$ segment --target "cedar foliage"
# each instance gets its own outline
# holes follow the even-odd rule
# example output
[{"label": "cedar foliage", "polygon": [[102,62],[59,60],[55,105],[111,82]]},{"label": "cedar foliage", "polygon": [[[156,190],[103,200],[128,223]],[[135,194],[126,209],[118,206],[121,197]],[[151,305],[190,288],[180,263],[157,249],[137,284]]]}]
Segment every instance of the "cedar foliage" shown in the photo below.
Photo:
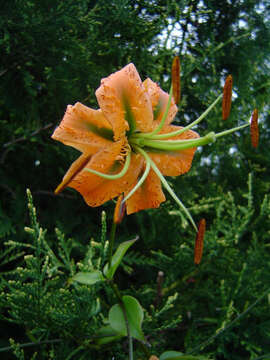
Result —
[{"label": "cedar foliage", "polygon": [[[95,334],[106,321],[113,295],[102,287],[70,284],[69,280],[75,272],[99,266],[103,256],[100,245],[105,239],[105,224],[111,222],[113,203],[104,204],[107,220],[100,220],[102,210],[88,208],[78,194],[69,189],[55,199],[52,191],[77,155],[76,151],[50,141],[50,134],[63,115],[66,105],[79,101],[91,107],[97,107],[94,93],[101,79],[132,61],[144,80],[148,75],[168,91],[171,62],[175,54],[180,56],[182,73],[182,101],[176,121],[183,126],[198,117],[221,91],[221,85],[229,73],[233,75],[235,96],[229,120],[222,122],[221,109],[216,108],[197,130],[202,135],[208,130],[221,131],[249,118],[255,106],[259,109],[261,134],[259,149],[251,149],[248,131],[237,133],[197,152],[190,173],[171,181],[177,193],[197,219],[206,218],[207,228],[203,260],[199,268],[193,265],[194,234],[170,199],[157,210],[145,211],[126,218],[119,229],[118,243],[138,234],[141,239],[125,257],[118,279],[123,292],[136,296],[145,310],[144,330],[154,354],[169,349],[204,355],[210,359],[254,359],[270,352],[269,341],[269,306],[266,296],[260,298],[269,288],[269,222],[270,204],[269,153],[269,64],[270,44],[269,3],[263,0],[209,1],[122,0],[34,1],[13,0],[2,2],[0,9],[0,121],[1,131],[0,182],[1,294],[0,299],[2,336],[0,346],[8,347],[10,337],[12,350],[3,352],[4,358],[77,359],[126,359],[126,342],[108,344],[102,347],[93,346]],[[30,196],[30,216],[27,216],[25,190],[31,187],[42,228],[38,224]],[[261,300],[230,328],[211,340],[211,336],[228,325],[259,299]],[[163,297],[157,300],[157,271],[164,271]],[[19,344],[37,341],[38,345],[20,349]],[[136,357],[144,357],[136,345]],[[209,344],[196,348],[209,339]]]}]

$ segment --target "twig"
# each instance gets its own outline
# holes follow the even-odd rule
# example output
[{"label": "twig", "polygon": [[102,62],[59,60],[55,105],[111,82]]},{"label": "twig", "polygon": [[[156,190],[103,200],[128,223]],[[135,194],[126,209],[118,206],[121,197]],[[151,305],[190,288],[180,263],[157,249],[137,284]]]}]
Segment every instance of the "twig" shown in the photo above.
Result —
[{"label": "twig", "polygon": [[[60,339],[55,339],[51,340],[46,340],[38,342],[34,342],[21,344],[18,344],[19,347],[22,348],[34,346],[45,344],[49,344],[62,342],[64,340]],[[11,346],[7,346],[9,347],[0,348],[0,352],[3,352],[8,351],[13,349],[13,347]]]},{"label": "twig", "polygon": [[254,307],[269,293],[270,289],[267,289],[260,297],[243,312],[238,316],[230,323],[225,328],[221,330],[217,333],[212,336],[205,341],[200,344],[192,350],[187,353],[188,355],[192,354],[196,352],[202,348],[204,348],[208,345],[214,340],[221,334],[228,330],[230,328],[240,319]]},{"label": "twig", "polygon": [[4,146],[5,148],[18,142],[24,141],[28,139],[33,136],[37,135],[37,134],[54,126],[54,123],[50,123],[46,125],[45,126],[38,129],[33,132],[28,136],[23,136],[19,138],[15,139],[3,144],[3,148]]},{"label": "twig", "polygon": [[[36,190],[38,191],[33,191],[33,195],[43,195],[55,197],[56,196],[54,192],[53,191],[41,190]],[[76,199],[76,196],[72,195],[70,195],[59,193],[61,194],[57,194],[57,197],[60,197],[70,199]]]}]

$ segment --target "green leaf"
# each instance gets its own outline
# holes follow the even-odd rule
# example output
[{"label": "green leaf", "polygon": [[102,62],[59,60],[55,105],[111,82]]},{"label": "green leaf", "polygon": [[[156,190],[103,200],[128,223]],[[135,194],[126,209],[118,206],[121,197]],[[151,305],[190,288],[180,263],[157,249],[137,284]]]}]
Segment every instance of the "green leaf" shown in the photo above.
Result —
[{"label": "green leaf", "polygon": [[101,345],[109,343],[113,341],[119,340],[123,335],[122,335],[118,333],[109,325],[107,325],[98,330],[97,335],[98,339],[96,341],[98,345]]},{"label": "green leaf", "polygon": [[179,357],[183,355],[184,354],[176,351],[168,351],[164,352],[160,357],[160,360],[175,360],[181,358]]},{"label": "green leaf", "polygon": [[180,352],[176,351],[166,351],[160,356],[160,360],[206,360],[206,358],[201,356],[198,356],[186,355]]},{"label": "green leaf", "polygon": [[[144,336],[141,327],[143,319],[143,310],[139,302],[133,297],[124,295],[122,299],[126,310],[127,318],[129,326],[130,333],[132,337],[140,340],[144,340]],[[126,323],[122,309],[119,304],[115,304],[109,311],[109,322],[111,327],[120,334],[127,337],[127,332]]]},{"label": "green leaf", "polygon": [[107,263],[104,268],[104,273],[107,278],[112,279],[114,275],[114,274],[118,267],[123,257],[128,249],[137,239],[137,236],[135,239],[127,241],[124,242],[119,245],[114,255],[112,256],[111,267],[109,268]]},{"label": "green leaf", "polygon": [[92,285],[99,281],[104,281],[104,278],[101,272],[102,271],[96,270],[92,272],[80,272],[75,275],[72,279],[74,281],[76,281],[83,284]]}]

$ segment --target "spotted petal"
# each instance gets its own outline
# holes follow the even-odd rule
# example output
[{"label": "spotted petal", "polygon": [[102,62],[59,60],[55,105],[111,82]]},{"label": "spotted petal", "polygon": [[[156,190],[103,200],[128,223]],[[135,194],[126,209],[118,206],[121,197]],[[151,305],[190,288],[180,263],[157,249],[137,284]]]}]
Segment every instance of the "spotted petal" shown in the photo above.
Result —
[{"label": "spotted petal", "polygon": [[101,109],[103,113],[112,126],[114,133],[114,138],[116,141],[125,135],[126,131],[132,132],[136,129],[141,132],[151,132],[153,125],[153,116],[151,102],[148,94],[143,86],[139,75],[134,65],[131,63],[126,66],[122,69],[106,78],[102,79],[101,85],[96,92],[96,96]]},{"label": "spotted petal", "polygon": [[[154,116],[154,124],[158,124],[161,120],[165,111],[167,103],[168,103],[169,95],[160,88],[157,83],[153,82],[151,79],[147,78],[143,83],[143,85],[150,97]],[[165,124],[170,124],[173,120],[178,110],[177,106],[176,106],[173,97],[172,100],[168,114]]]},{"label": "spotted petal", "polygon": [[102,148],[106,147],[112,144],[113,136],[112,128],[100,110],[94,110],[78,102],[74,106],[68,105],[66,112],[59,126],[55,130],[52,136],[52,139],[60,141],[65,144],[73,147],[82,152],[89,154],[94,154]]},{"label": "spotted petal", "polygon": [[[185,173],[189,171],[193,158],[196,148],[196,147],[177,151],[165,151],[161,150],[159,151],[147,150],[148,154],[155,163],[163,175],[168,176],[177,176]],[[195,131],[188,130],[179,135],[175,136],[168,139],[169,140],[175,140],[194,139],[200,137]],[[160,133],[169,133],[175,131],[180,130],[182,127],[170,125],[164,127]]]},{"label": "spotted petal", "polygon": [[[162,190],[160,180],[153,170],[150,170],[149,174],[144,182],[132,196],[126,201],[127,211],[128,215],[142,210],[151,208],[155,208],[159,207],[160,203],[164,202],[166,199]],[[124,194],[127,195],[129,191]]]},{"label": "spotted petal", "polygon": [[[68,185],[81,193],[88,205],[95,207],[95,206],[99,206],[126,191],[134,183],[134,179],[136,179],[141,171],[143,164],[143,157],[134,153],[131,156],[131,161],[127,172],[123,177],[113,180],[108,180],[84,170],[80,171],[72,180]],[[107,174],[117,174],[123,169],[123,163],[119,160],[122,156],[121,153],[125,142],[121,140],[114,143],[110,146],[93,155],[84,168],[88,168],[100,172]]]}]

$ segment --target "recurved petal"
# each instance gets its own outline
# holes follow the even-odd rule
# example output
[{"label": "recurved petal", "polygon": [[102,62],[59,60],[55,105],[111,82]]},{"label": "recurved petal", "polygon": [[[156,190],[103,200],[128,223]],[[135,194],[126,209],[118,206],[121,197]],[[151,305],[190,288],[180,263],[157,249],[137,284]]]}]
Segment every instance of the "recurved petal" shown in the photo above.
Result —
[{"label": "recurved petal", "polygon": [[[148,154],[155,163],[164,176],[177,176],[185,173],[190,170],[191,165],[196,148],[196,147],[177,151],[166,151],[154,152],[148,151]],[[175,140],[194,139],[200,137],[195,131],[188,130],[180,135],[169,138],[168,140]],[[164,127],[160,133],[167,133],[179,130],[183,127],[176,126],[170,125]]]},{"label": "recurved petal", "polygon": [[151,102],[148,95],[143,86],[139,75],[133,63],[126,66],[122,69],[101,80],[101,85],[96,92],[96,96],[101,109],[113,128],[115,141],[124,136],[126,131],[133,131],[136,129],[142,132],[151,132],[153,125],[153,116]]},{"label": "recurved petal", "polygon": [[[152,105],[154,117],[154,123],[158,124],[161,120],[165,111],[168,102],[169,96],[169,95],[160,88],[157,83],[153,82],[151,79],[147,78],[143,83],[143,85],[150,97]],[[173,97],[172,98],[172,99],[168,115],[165,124],[170,124],[173,120],[178,110],[177,106],[175,104]]]},{"label": "recurved petal", "polygon": [[55,130],[52,136],[53,139],[60,141],[66,145],[72,146],[82,152],[89,154],[93,154],[112,143],[113,137],[113,130],[100,110],[94,110],[78,102],[74,106],[68,105],[66,112],[59,126]]},{"label": "recurved petal", "polygon": [[[153,170],[151,169],[145,181],[130,198],[126,201],[127,211],[128,215],[142,210],[151,208],[155,208],[159,207],[161,203],[165,201],[166,199],[162,190],[161,184],[160,180]],[[125,194],[126,196],[133,187],[133,186]]]},{"label": "recurved petal", "polygon": [[[119,179],[111,180],[104,179],[97,175],[95,175],[84,170],[80,171],[71,181],[68,186],[73,188],[80,192],[89,206],[99,206],[126,191],[134,182],[140,172],[143,165],[143,158],[139,155],[133,153],[131,156],[131,160],[129,168],[126,174]],[[124,145],[124,141],[121,140],[112,144],[111,146],[104,149],[92,156],[89,162],[85,165],[84,169],[89,168],[107,174],[117,174],[123,169],[123,162],[119,161]]]},{"label": "recurved petal", "polygon": [[72,180],[85,166],[89,161],[91,157],[91,155],[88,155],[82,154],[78,159],[74,161],[63,178],[62,182],[59,184],[55,191],[55,194],[58,194],[67,187]]}]

